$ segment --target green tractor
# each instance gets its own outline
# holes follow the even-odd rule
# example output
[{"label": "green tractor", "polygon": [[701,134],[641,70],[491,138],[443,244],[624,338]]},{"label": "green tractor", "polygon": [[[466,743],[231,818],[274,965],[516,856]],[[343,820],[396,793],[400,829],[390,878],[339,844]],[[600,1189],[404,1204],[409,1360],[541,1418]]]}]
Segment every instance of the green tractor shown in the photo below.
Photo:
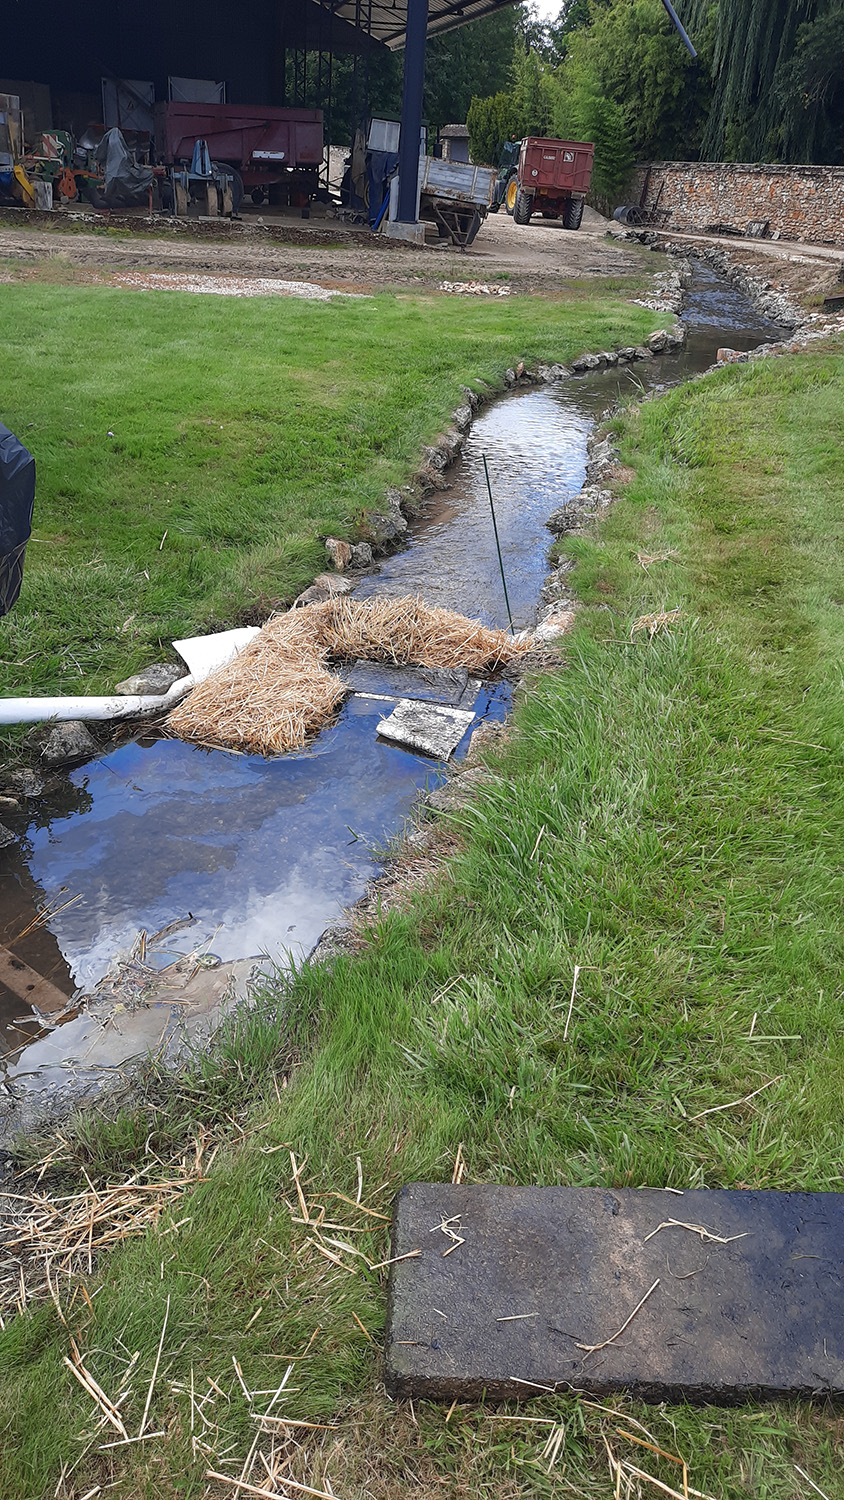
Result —
[{"label": "green tractor", "polygon": [[498,212],[503,203],[508,215],[513,215],[518,187],[517,178],[521,140],[510,140],[503,146],[498,175],[494,187],[494,196],[489,212]]}]

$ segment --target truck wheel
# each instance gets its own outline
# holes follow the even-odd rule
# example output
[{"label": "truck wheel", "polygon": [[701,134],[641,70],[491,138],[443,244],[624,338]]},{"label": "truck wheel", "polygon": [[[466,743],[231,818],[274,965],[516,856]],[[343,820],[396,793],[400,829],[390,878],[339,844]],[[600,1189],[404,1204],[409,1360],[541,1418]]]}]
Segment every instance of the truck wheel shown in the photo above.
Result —
[{"label": "truck wheel", "polygon": [[569,230],[576,230],[580,227],[583,215],[584,203],[584,199],[568,199],[565,204],[563,214],[563,223],[565,228]]},{"label": "truck wheel", "polygon": [[520,225],[527,225],[530,220],[533,208],[532,200],[520,187],[516,195],[513,212],[514,222]]},{"label": "truck wheel", "polygon": [[518,189],[518,180],[515,173],[508,180],[506,185],[504,197],[506,212],[513,217]]}]

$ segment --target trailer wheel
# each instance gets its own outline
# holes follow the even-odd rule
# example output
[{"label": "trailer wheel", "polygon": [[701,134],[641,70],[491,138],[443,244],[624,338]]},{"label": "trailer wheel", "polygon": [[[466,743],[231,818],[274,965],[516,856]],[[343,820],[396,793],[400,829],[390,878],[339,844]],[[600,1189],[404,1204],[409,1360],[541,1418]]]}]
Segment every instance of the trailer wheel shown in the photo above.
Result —
[{"label": "trailer wheel", "polygon": [[474,214],[466,234],[464,244],[467,246],[472,244],[481,226],[483,220],[480,211],[476,211]]},{"label": "trailer wheel", "polygon": [[520,187],[516,194],[513,212],[514,223],[521,225],[527,225],[530,220],[533,208],[532,200]]},{"label": "trailer wheel", "polygon": [[566,229],[574,231],[579,229],[582,221],[584,205],[584,200],[571,198],[566,201],[563,212],[563,224]]},{"label": "trailer wheel", "polygon": [[513,216],[515,208],[516,199],[518,191],[518,182],[517,175],[514,173],[508,180],[505,189],[504,199],[506,211],[508,215]]},{"label": "trailer wheel", "polygon": [[233,166],[223,162],[211,162],[212,168],[220,172],[230,175],[232,179],[232,213],[238,215],[244,196],[244,187],[241,175]]}]

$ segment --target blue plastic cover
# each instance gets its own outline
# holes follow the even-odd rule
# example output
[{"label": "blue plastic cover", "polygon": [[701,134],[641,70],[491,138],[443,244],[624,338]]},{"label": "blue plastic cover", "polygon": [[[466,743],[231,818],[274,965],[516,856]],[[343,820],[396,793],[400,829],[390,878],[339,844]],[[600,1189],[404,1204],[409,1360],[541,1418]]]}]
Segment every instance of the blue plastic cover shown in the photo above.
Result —
[{"label": "blue plastic cover", "polygon": [[30,537],[35,493],[35,460],[28,450],[8,428],[0,424],[0,616],[9,612],[20,594],[26,545]]}]

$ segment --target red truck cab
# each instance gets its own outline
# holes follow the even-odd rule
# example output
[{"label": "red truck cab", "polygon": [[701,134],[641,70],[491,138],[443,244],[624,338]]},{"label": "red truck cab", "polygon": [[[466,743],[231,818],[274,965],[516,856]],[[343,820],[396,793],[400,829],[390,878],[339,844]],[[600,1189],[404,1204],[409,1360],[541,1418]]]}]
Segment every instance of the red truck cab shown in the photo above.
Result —
[{"label": "red truck cab", "polygon": [[532,213],[541,212],[544,218],[562,218],[565,228],[575,230],[580,227],[585,199],[590,183],[594,157],[594,144],[530,137],[521,142],[513,217],[515,224],[528,224]]}]

